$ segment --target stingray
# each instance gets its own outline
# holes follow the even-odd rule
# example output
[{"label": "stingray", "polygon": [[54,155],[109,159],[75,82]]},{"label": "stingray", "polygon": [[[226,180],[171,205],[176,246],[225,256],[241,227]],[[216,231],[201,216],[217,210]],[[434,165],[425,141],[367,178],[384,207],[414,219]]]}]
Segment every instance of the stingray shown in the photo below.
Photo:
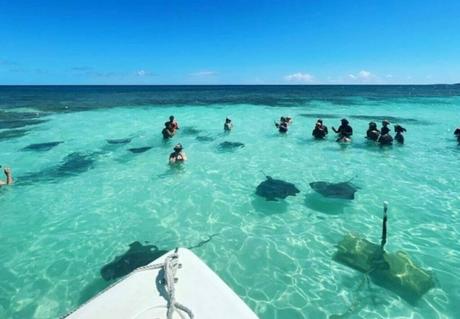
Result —
[{"label": "stingray", "polygon": [[161,250],[155,245],[143,245],[137,241],[130,244],[128,250],[122,255],[115,257],[115,259],[101,268],[100,273],[103,279],[107,281],[117,279],[130,273],[137,268],[146,265],[165,254],[167,250]]},{"label": "stingray", "polygon": [[131,152],[135,154],[142,153],[147,151],[151,149],[153,147],[148,146],[146,147],[133,148],[127,149]]},{"label": "stingray", "polygon": [[233,151],[237,149],[242,148],[246,145],[245,144],[240,142],[234,142],[224,141],[218,145],[218,149],[221,151]]},{"label": "stingray", "polygon": [[426,121],[410,118],[406,118],[390,116],[370,115],[351,115],[350,118],[366,120],[375,121],[380,121],[387,120],[393,123],[400,123],[417,124],[421,124],[425,125],[432,124]]},{"label": "stingray", "polygon": [[0,132],[0,141],[5,140],[21,137],[27,135],[29,131],[28,129],[13,129],[11,130],[5,130]]},{"label": "stingray", "polygon": [[40,118],[44,115],[34,112],[20,112],[4,111],[0,111],[0,129],[6,129],[21,128],[27,126],[40,124],[48,121]]},{"label": "stingray", "polygon": [[19,178],[16,184],[27,184],[39,182],[54,182],[59,179],[74,176],[85,172],[94,167],[95,160],[95,156],[99,154],[98,152],[86,154],[84,153],[75,152],[66,156],[61,163],[55,166],[44,169],[44,170],[32,173],[29,173]]},{"label": "stingray", "polygon": [[51,150],[53,148],[62,143],[64,142],[62,141],[58,141],[54,142],[49,142],[43,143],[31,144],[23,148],[22,150],[27,151],[38,151],[38,152]]},{"label": "stingray", "polygon": [[[115,257],[115,259],[101,268],[100,273],[103,279],[107,281],[117,279],[130,273],[139,267],[145,266],[169,251],[165,250],[161,250],[155,245],[143,245],[137,241],[135,241],[129,245],[129,249],[122,255]],[[207,239],[201,241],[197,244],[186,248],[193,249],[201,247],[211,241],[218,233],[210,235]]]},{"label": "stingray", "polygon": [[194,127],[190,126],[191,127],[184,127],[179,130],[184,134],[191,135],[197,135],[203,131]]},{"label": "stingray", "polygon": [[270,176],[266,176],[266,180],[259,184],[256,189],[256,194],[264,198],[268,201],[277,201],[277,199],[284,199],[289,196],[296,196],[296,194],[300,192],[294,184],[281,180],[274,179]]},{"label": "stingray", "polygon": [[304,114],[300,114],[300,116],[309,118],[324,119],[333,119],[342,117],[344,117],[339,115],[333,114],[329,114],[311,113],[302,113]]},{"label": "stingray", "polygon": [[312,189],[325,197],[345,199],[352,200],[354,199],[354,195],[358,188],[349,182],[332,183],[321,181],[313,182],[309,184]]},{"label": "stingray", "polygon": [[127,144],[131,142],[132,138],[125,138],[123,139],[108,139],[106,140],[108,144]]},{"label": "stingray", "polygon": [[58,166],[57,171],[57,176],[65,176],[74,175],[85,172],[93,167],[95,160],[94,155],[99,153],[87,154],[75,152],[70,154],[65,157],[63,163]]},{"label": "stingray", "polygon": [[196,140],[203,142],[211,142],[215,140],[215,138],[208,136],[204,136],[200,135],[196,137]]}]

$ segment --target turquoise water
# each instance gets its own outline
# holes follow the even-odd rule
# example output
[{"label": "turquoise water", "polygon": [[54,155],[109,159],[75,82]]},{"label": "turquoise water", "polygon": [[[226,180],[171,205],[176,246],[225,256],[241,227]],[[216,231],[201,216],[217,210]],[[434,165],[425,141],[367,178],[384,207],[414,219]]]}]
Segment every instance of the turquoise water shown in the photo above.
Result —
[{"label": "turquoise water", "polygon": [[[345,318],[460,318],[460,282],[457,277],[460,266],[460,184],[458,164],[460,149],[452,134],[458,124],[459,96],[382,96],[378,98],[355,94],[338,101],[312,98],[288,103],[253,103],[237,98],[228,103],[140,103],[92,108],[83,112],[59,111],[39,106],[40,95],[30,98],[28,103],[9,106],[7,112],[38,112],[46,122],[27,126],[27,135],[0,140],[0,164],[12,166],[17,184],[0,190],[0,318],[51,318],[63,315],[106,286],[99,273],[100,268],[125,251],[132,241],[149,242],[163,249],[194,245],[217,233],[210,241],[194,250],[261,318],[327,318],[332,315],[341,315]],[[385,200],[390,203],[387,251],[406,251],[418,265],[434,274],[437,284],[415,305],[409,304],[393,292],[372,284],[363,288],[364,275],[332,260],[336,244],[348,233],[358,234],[376,243],[380,240],[382,204]],[[402,125],[407,128],[405,145],[382,149],[364,142],[368,119],[349,118],[354,115],[399,117]],[[326,125],[337,127],[342,116],[348,117],[355,132],[353,143],[345,148],[336,143],[331,135],[327,141],[312,141],[311,134],[317,112],[322,114]],[[294,183],[301,192],[282,201],[269,203],[255,194],[255,187],[265,179],[265,174]],[[351,180],[359,187],[354,201],[330,200],[313,193],[308,183],[321,180],[336,182]],[[92,163],[71,175],[54,173],[65,157],[76,152],[86,155]],[[183,128],[171,142],[163,143],[160,133],[164,122],[173,113]],[[189,160],[181,168],[170,168],[166,161],[176,141],[183,144]],[[279,136],[272,123],[282,115],[290,115],[295,119],[287,136]],[[65,142],[46,152],[20,151],[26,145],[53,141]],[[220,152],[217,145],[224,141],[242,142],[246,147],[230,152]],[[114,146],[106,144],[106,139],[133,137],[131,144]],[[222,134],[225,116],[233,118],[235,128],[229,135]],[[153,146],[145,153],[133,154],[127,148]],[[213,141],[197,141],[197,135],[212,137]],[[97,98],[86,95],[86,99],[97,105]],[[62,99],[61,106],[74,103]],[[194,134],[189,128],[201,130]]]}]

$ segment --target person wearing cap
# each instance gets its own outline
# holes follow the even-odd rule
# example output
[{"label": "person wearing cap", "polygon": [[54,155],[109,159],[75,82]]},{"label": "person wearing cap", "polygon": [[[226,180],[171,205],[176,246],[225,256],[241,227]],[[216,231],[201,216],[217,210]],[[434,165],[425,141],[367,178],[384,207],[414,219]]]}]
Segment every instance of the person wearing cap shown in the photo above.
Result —
[{"label": "person wearing cap", "polygon": [[369,140],[373,141],[377,141],[378,140],[380,135],[380,131],[378,130],[377,125],[375,122],[370,122],[369,125],[368,129],[366,133],[366,138]]},{"label": "person wearing cap", "polygon": [[351,137],[353,133],[353,130],[349,123],[347,119],[342,119],[341,122],[341,124],[338,129],[335,129],[333,126],[332,128],[335,133],[339,134],[339,136],[337,140],[337,142],[347,142],[351,140]]},{"label": "person wearing cap", "polygon": [[402,125],[396,124],[394,127],[395,133],[396,131],[395,139],[398,143],[403,144],[404,144],[404,139],[403,132],[406,132],[406,129],[401,126]]},{"label": "person wearing cap", "polygon": [[4,168],[4,173],[6,177],[6,181],[0,180],[0,187],[6,185],[11,185],[13,184],[13,180],[12,173],[11,169],[7,167]]},{"label": "person wearing cap", "polygon": [[227,117],[224,124],[224,131],[229,132],[233,128],[233,124],[230,118]]},{"label": "person wearing cap", "polygon": [[180,143],[176,145],[175,146],[173,150],[175,151],[171,153],[169,157],[169,163],[172,164],[181,163],[187,160],[187,158],[185,154],[185,152],[183,152],[183,147]]},{"label": "person wearing cap", "polygon": [[323,123],[322,119],[318,119],[316,123],[315,127],[312,132],[313,137],[316,139],[324,139],[328,133],[328,129],[327,128]]},{"label": "person wearing cap", "polygon": [[382,126],[381,131],[380,129],[381,134],[378,140],[378,141],[380,144],[381,145],[391,145],[393,141],[393,139],[391,135],[389,134],[390,132],[390,128],[388,127],[390,124],[391,123],[387,120],[383,120],[382,122]]}]

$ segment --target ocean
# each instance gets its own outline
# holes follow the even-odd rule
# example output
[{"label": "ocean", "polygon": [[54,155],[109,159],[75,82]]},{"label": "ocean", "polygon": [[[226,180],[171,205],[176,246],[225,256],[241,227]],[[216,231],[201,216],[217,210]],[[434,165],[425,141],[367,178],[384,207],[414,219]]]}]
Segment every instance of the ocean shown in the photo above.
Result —
[{"label": "ocean", "polygon": [[[198,246],[192,249],[263,319],[333,318],[460,318],[460,282],[458,272],[460,265],[460,187],[459,170],[460,148],[452,132],[460,125],[460,85],[405,86],[370,86],[0,86],[0,165],[12,168],[15,185],[0,188],[0,318],[57,318],[74,309],[110,284],[101,277],[101,268],[127,251],[131,242],[154,245],[161,250]],[[349,233],[380,244],[383,201],[389,202],[387,253],[404,252],[419,267],[431,275],[435,285],[416,302],[411,302],[396,292],[368,279],[367,275],[334,260],[338,243]],[[365,140],[369,120],[379,124],[383,119],[406,127],[405,144],[382,148]],[[257,186],[267,180],[266,176],[294,184],[300,193],[277,201],[269,201],[255,193]],[[353,200],[328,198],[314,191],[309,183],[318,181],[333,183],[351,182],[357,189]],[[354,129],[353,142],[345,146],[336,142],[331,127],[338,126],[345,116]],[[189,160],[179,167],[169,167],[168,157],[174,145],[181,142]],[[162,141],[161,130],[170,115],[174,115],[181,127],[170,141]],[[318,117],[329,127],[329,137],[323,141],[312,140],[311,132]],[[280,135],[273,124],[281,115],[294,118],[287,134]],[[223,132],[225,117],[232,118],[235,127],[228,135]],[[245,145],[233,148],[221,147],[223,142],[237,142]],[[110,139],[127,139],[126,144],[109,144]],[[30,145],[57,142],[42,146]]]}]

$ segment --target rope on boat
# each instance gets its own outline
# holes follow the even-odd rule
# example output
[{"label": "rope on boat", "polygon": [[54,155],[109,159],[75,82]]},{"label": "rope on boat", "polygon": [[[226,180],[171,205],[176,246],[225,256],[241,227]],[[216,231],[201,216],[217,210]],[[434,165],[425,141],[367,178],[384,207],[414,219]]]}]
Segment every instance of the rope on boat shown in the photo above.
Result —
[{"label": "rope on boat", "polygon": [[191,310],[185,306],[176,301],[175,296],[175,284],[176,280],[175,276],[178,268],[180,267],[179,260],[178,261],[179,256],[176,248],[175,252],[167,256],[164,263],[154,264],[148,265],[138,268],[132,273],[145,270],[159,269],[159,268],[163,269],[164,274],[164,278],[166,289],[168,296],[168,300],[167,319],[172,319],[174,313],[180,310],[184,312],[188,315],[190,319],[195,318]]}]

